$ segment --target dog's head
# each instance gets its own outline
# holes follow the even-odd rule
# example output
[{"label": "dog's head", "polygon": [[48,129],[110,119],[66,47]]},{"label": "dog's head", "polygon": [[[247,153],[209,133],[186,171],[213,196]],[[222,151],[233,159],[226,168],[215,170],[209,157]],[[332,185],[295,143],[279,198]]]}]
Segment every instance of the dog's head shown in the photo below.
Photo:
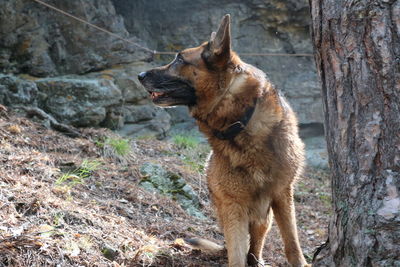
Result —
[{"label": "dog's head", "polygon": [[140,73],[138,78],[148,91],[154,103],[161,106],[165,106],[184,105],[193,106],[203,99],[209,99],[218,94],[217,92],[226,79],[224,74],[228,72],[227,69],[236,58],[231,49],[230,24],[230,15],[225,15],[222,20],[217,32],[213,32],[209,41],[204,43],[198,47],[186,49],[178,53],[173,61],[167,65]]}]

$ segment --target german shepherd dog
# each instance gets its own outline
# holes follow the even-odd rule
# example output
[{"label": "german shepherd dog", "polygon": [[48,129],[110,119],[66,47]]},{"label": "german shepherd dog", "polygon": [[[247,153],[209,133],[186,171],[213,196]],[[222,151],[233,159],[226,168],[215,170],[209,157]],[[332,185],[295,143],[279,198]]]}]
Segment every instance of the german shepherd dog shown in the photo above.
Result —
[{"label": "german shepherd dog", "polygon": [[[162,107],[178,105],[188,105],[191,114],[196,120],[200,130],[205,134],[212,148],[206,172],[209,191],[225,238],[229,265],[241,267],[246,265],[255,266],[262,262],[262,249],[274,215],[284,242],[286,256],[291,266],[307,266],[300,247],[297,232],[293,196],[293,183],[302,172],[304,160],[304,146],[298,135],[298,129],[296,116],[286,101],[269,81],[261,70],[243,62],[231,48],[230,15],[224,15],[217,33],[213,32],[209,41],[197,47],[186,49],[178,53],[171,63],[139,74],[138,78],[150,94],[154,103]],[[186,240],[191,246],[202,249],[222,249],[223,247],[203,239],[196,238]]]}]

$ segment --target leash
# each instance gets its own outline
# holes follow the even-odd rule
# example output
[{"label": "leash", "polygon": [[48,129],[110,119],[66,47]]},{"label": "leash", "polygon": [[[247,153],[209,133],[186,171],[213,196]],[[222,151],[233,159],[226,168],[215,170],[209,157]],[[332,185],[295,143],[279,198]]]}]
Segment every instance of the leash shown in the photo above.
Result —
[{"label": "leash", "polygon": [[[63,15],[78,21],[96,29],[112,36],[118,39],[122,40],[135,46],[153,55],[174,55],[178,52],[170,51],[162,51],[152,50],[139,44],[112,32],[108,30],[91,23],[83,19],[73,15],[70,13],[56,7],[43,1],[39,0],[31,0],[37,3],[53,10]],[[244,56],[275,56],[298,57],[312,57],[315,55],[306,53],[295,54],[281,53],[238,53],[239,55]]]}]

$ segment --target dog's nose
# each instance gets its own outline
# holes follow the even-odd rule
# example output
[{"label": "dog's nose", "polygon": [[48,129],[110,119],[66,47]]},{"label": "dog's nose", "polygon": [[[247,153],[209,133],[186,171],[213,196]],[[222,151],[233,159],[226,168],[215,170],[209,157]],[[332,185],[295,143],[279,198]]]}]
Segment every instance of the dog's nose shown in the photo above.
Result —
[{"label": "dog's nose", "polygon": [[138,78],[141,82],[145,77],[147,73],[148,72],[141,72],[140,74],[139,72]]}]

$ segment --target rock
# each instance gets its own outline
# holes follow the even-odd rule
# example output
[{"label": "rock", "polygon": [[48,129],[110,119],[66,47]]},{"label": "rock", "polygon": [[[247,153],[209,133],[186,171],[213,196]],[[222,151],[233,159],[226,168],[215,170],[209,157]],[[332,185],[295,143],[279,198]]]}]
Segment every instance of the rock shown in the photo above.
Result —
[{"label": "rock", "polygon": [[192,216],[200,218],[205,218],[204,214],[200,210],[200,205],[199,200],[197,195],[191,187],[185,182],[183,178],[176,174],[171,172],[167,171],[159,165],[150,163],[146,163],[141,166],[140,171],[143,176],[140,186],[144,188],[149,191],[156,192],[170,197],[178,202],[184,210],[185,210]]},{"label": "rock", "polygon": [[123,136],[139,137],[140,136],[155,136],[160,138],[164,138],[166,133],[170,128],[170,115],[161,108],[155,106],[151,104],[150,105],[124,106],[125,125],[118,132]]},{"label": "rock", "polygon": [[321,91],[319,83],[317,81],[317,77],[315,72],[309,71],[303,71],[305,72],[294,74],[291,79],[287,79],[283,84],[283,88],[285,88],[285,94],[294,110],[297,112],[297,116],[300,123],[304,124],[317,123],[323,123],[324,117],[321,96]]},{"label": "rock", "polygon": [[195,121],[193,117],[190,116],[189,112],[188,107],[182,106],[176,106],[178,107],[173,107],[165,109],[171,117],[171,123],[174,125],[178,123],[189,122],[193,122]]},{"label": "rock", "polygon": [[106,119],[107,112],[111,107],[122,104],[122,98],[121,91],[115,86],[113,82],[109,80],[89,79],[82,79],[66,77],[59,77],[55,78],[40,79],[35,81],[40,92],[39,101],[39,106],[44,110],[52,114],[58,121],[80,127],[85,126],[97,126]]},{"label": "rock", "polygon": [[328,158],[328,154],[326,146],[326,140],[325,140],[324,136],[314,136],[316,137],[312,137],[304,138],[303,140],[306,146],[306,155],[307,165],[308,165],[312,167],[320,169],[327,170],[329,169]]},{"label": "rock", "polygon": [[12,75],[4,75],[0,74],[0,104],[11,106],[14,105],[32,105],[34,106],[38,103],[36,103],[38,91],[36,84],[34,82],[25,80]]},{"label": "rock", "polygon": [[[149,94],[145,89],[139,82],[137,79],[137,76],[141,71],[129,69],[122,73],[118,73],[115,78],[116,85],[121,88],[125,103],[130,103],[132,104],[137,103],[144,99],[147,99]],[[150,66],[146,70],[151,68]]]},{"label": "rock", "polygon": [[95,72],[85,75],[88,77],[99,79],[108,79],[113,81],[118,88],[120,88],[125,103],[132,104],[150,103],[148,95],[149,95],[145,88],[141,85],[137,78],[139,73],[155,67],[155,65],[150,63],[142,62],[135,62],[135,63],[120,65],[109,68],[99,72]]},{"label": "rock", "polygon": [[148,104],[150,105],[126,105],[123,107],[124,111],[124,118],[126,123],[137,123],[143,121],[147,121],[156,118],[158,114],[164,110],[152,104]]},{"label": "rock", "polygon": [[299,128],[299,134],[302,139],[310,137],[324,137],[324,125],[321,123],[311,123],[309,124],[301,124]]},{"label": "rock", "polygon": [[100,126],[108,128],[114,130],[121,129],[124,125],[124,118],[123,107],[121,106],[116,106],[108,109],[105,119],[101,122]]},{"label": "rock", "polygon": [[[1,0],[0,5],[0,72],[27,73],[39,77],[67,74],[80,74],[105,68],[117,64],[126,63],[149,58],[150,54],[129,43],[116,38],[56,12],[33,1],[19,0]],[[113,4],[110,0],[84,1],[82,2],[50,0],[45,2],[75,15],[109,31],[131,40],[141,43],[141,41],[129,35],[125,28],[122,17],[116,14]]]},{"label": "rock", "polygon": [[136,77],[138,76],[134,76],[132,77],[117,77],[116,79],[116,83],[119,88],[121,88],[124,99],[126,103],[137,103],[144,99],[148,97],[148,93],[138,81]]}]

